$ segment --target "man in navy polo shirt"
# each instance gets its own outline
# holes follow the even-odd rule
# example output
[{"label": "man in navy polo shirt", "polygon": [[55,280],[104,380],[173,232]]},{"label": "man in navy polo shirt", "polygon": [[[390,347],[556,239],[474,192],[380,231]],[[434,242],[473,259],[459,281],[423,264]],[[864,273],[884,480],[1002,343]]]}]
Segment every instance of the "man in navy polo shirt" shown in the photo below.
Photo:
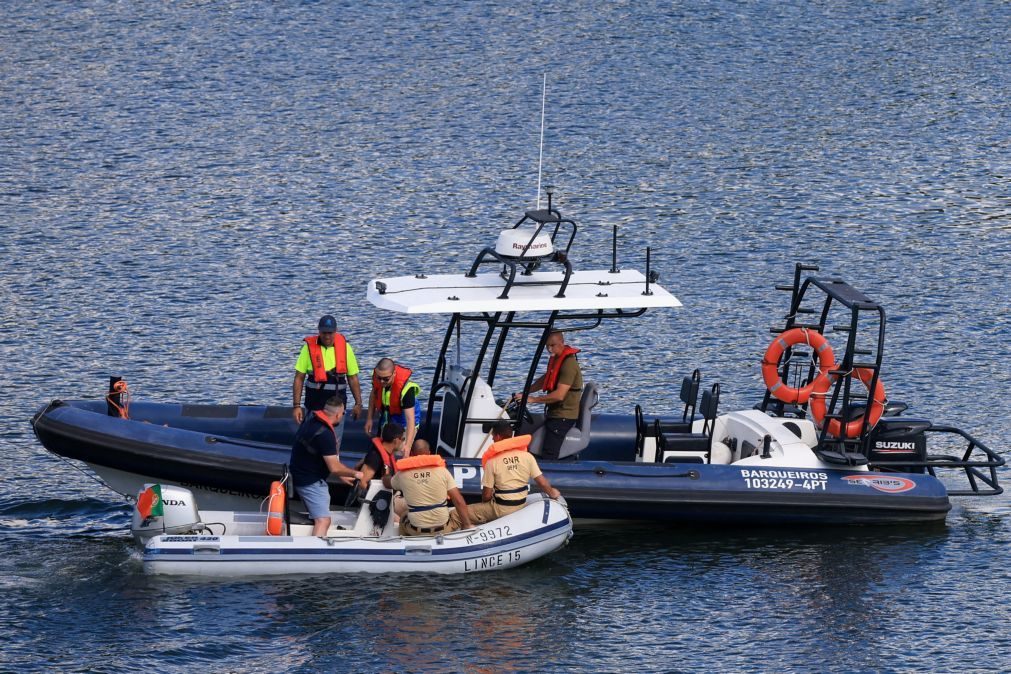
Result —
[{"label": "man in navy polo shirt", "polygon": [[322,410],[312,412],[300,426],[292,447],[289,468],[295,490],[305,505],[314,523],[312,535],[321,537],[326,535],[331,523],[330,506],[330,495],[326,480],[331,474],[362,480],[363,474],[342,464],[339,459],[339,442],[335,427],[339,425],[345,413],[345,401],[337,395],[327,400]]}]

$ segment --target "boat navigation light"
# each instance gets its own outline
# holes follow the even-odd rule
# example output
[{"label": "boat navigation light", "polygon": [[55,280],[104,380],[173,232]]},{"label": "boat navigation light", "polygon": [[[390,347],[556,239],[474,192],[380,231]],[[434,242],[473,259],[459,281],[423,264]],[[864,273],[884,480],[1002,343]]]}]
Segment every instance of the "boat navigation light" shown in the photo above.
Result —
[{"label": "boat navigation light", "polygon": [[500,233],[494,251],[500,256],[504,258],[530,260],[538,260],[546,258],[552,255],[554,251],[551,237],[546,233],[541,233],[534,237],[534,231],[529,229],[516,228],[504,230]]}]

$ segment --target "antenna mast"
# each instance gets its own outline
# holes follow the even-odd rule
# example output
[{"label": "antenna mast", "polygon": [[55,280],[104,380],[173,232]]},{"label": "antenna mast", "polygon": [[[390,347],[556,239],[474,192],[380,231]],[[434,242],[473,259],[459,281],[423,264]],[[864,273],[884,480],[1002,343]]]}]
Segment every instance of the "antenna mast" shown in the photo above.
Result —
[{"label": "antenna mast", "polygon": [[536,209],[540,211],[541,199],[541,179],[543,152],[544,130],[546,92],[546,71],[543,75],[542,96],[542,110],[540,135],[539,154],[536,201]]}]

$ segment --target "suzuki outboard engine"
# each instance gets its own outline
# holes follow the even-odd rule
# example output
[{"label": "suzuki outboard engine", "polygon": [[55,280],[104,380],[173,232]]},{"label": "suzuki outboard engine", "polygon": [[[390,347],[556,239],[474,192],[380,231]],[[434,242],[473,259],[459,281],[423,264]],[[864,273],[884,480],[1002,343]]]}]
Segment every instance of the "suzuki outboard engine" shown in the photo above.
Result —
[{"label": "suzuki outboard engine", "polygon": [[[868,462],[873,465],[883,462],[895,462],[903,460],[922,462],[926,461],[926,432],[931,426],[931,422],[924,419],[907,418],[901,417],[882,417],[870,434]],[[915,473],[924,473],[925,466],[903,465],[881,466],[881,470]]]},{"label": "suzuki outboard engine", "polygon": [[203,528],[197,509],[194,496],[190,490],[172,485],[146,484],[139,494],[134,508],[131,529],[134,538],[142,545],[152,537],[162,534],[181,534],[194,533]]}]

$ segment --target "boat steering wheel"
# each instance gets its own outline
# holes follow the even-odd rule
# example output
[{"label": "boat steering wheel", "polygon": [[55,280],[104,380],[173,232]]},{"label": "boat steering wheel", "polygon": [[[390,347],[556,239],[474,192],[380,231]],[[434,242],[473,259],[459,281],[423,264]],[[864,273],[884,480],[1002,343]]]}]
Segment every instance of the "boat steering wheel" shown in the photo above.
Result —
[{"label": "boat steering wheel", "polygon": [[344,504],[344,508],[347,509],[357,506],[363,499],[363,495],[359,487],[360,483],[359,479],[355,479],[350,487]]},{"label": "boat steering wheel", "polygon": [[[519,416],[520,401],[511,399],[504,408],[510,419],[515,420],[520,417]],[[533,425],[534,421],[528,407],[524,407],[521,421],[525,424]]]}]

